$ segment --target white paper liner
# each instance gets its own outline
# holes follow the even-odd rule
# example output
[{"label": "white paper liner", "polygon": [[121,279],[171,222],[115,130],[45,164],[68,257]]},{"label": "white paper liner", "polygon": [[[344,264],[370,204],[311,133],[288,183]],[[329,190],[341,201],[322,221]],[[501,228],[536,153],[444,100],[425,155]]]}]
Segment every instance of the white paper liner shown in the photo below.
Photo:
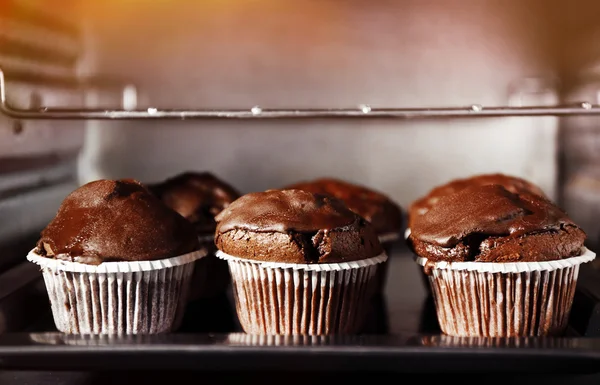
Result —
[{"label": "white paper liner", "polygon": [[394,232],[393,233],[389,233],[380,235],[378,238],[379,242],[383,244],[384,243],[393,242],[397,241],[400,237],[400,235],[398,233]]},{"label": "white paper liner", "polygon": [[221,252],[218,256],[228,261],[232,281],[237,313],[241,325],[245,332],[251,334],[280,335],[309,335],[352,334],[360,331],[370,305],[369,301],[375,290],[377,270],[387,258],[384,254],[364,261],[316,265],[260,262],[234,257]]},{"label": "white paper liner", "polygon": [[[534,263],[522,262],[512,263],[504,269],[487,266],[476,267],[462,265],[433,263],[429,278],[439,323],[442,330],[446,335],[464,337],[500,337],[560,335],[565,330],[572,305],[580,264],[591,261],[596,254],[586,249],[585,253],[580,256],[566,259],[560,264],[546,262]],[[478,265],[503,265],[500,263],[472,263]],[[418,263],[424,265],[426,261]]]},{"label": "white paper liner", "polygon": [[409,237],[411,233],[411,229],[410,228],[406,228],[408,229],[405,229],[404,235],[404,239],[408,239],[408,237]]},{"label": "white paper liner", "polygon": [[[427,266],[437,269],[464,270],[471,271],[497,273],[514,273],[538,271],[550,271],[574,266],[592,261],[596,257],[595,253],[584,247],[584,252],[579,256],[558,260],[539,262],[508,262],[504,263],[484,262],[449,262],[443,261],[431,263]],[[428,260],[422,257],[416,257],[416,262],[424,267]]]},{"label": "white paper liner", "polygon": [[154,334],[168,332],[174,329],[180,321],[185,304],[194,267],[194,261],[206,255],[206,250],[202,250],[165,260],[137,262],[108,262],[95,266],[90,266],[72,262],[55,260],[37,255],[32,251],[26,258],[32,262],[40,265],[50,300],[55,325],[59,331],[69,334]]},{"label": "white paper liner", "polygon": [[281,262],[266,262],[241,258],[229,255],[219,250],[215,253],[217,257],[228,261],[238,261],[251,263],[259,265],[264,268],[272,268],[287,269],[313,271],[336,271],[361,268],[385,262],[389,257],[384,253],[372,258],[350,262],[319,264],[320,263],[310,264],[280,263]]},{"label": "white paper liner", "polygon": [[28,260],[44,268],[72,272],[100,274],[103,273],[129,273],[145,271],[151,271],[170,268],[190,263],[205,256],[207,252],[204,248],[197,251],[172,258],[150,261],[122,262],[105,262],[98,265],[92,265],[44,257],[35,253],[35,249],[32,249],[27,256]]}]

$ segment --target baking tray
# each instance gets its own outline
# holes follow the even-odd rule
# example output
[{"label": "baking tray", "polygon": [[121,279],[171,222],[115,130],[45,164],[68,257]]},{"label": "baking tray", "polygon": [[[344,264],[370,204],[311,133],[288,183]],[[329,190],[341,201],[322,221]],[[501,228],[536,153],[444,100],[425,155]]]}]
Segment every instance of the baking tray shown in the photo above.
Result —
[{"label": "baking tray", "polygon": [[[318,337],[252,336],[242,333],[237,322],[230,294],[210,300],[198,301],[189,305],[181,330],[176,333],[152,336],[95,337],[62,335],[54,329],[48,305],[35,303],[39,313],[29,316],[30,322],[21,330],[0,335],[0,370],[71,371],[145,371],[146,375],[152,371],[176,370],[180,373],[191,370],[218,373],[298,372],[307,373],[319,372],[323,374],[365,372],[444,372],[465,373],[496,372],[505,374],[585,374],[600,373],[600,274],[590,265],[583,266],[568,330],[564,336],[555,338],[453,338],[440,334],[432,302],[426,291],[418,269],[405,245],[399,243],[392,254],[385,294],[375,299],[365,332],[359,335]],[[23,307],[29,302],[22,298]]]}]

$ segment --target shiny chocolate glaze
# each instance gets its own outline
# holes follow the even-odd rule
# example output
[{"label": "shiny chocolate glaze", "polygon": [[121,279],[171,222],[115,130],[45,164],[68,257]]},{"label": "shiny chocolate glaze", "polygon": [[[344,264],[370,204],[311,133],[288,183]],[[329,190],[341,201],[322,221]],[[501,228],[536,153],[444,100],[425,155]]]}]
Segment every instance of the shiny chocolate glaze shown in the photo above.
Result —
[{"label": "shiny chocolate glaze", "polygon": [[494,174],[482,174],[462,179],[456,179],[434,188],[426,195],[412,203],[409,207],[409,227],[412,227],[412,223],[429,210],[443,197],[472,186],[480,186],[494,184],[501,185],[509,191],[513,193],[517,193],[527,192],[541,196],[545,196],[544,192],[536,185],[521,178],[504,174],[496,173]]},{"label": "shiny chocolate glaze", "polygon": [[315,193],[330,195],[342,200],[350,209],[371,223],[375,228],[379,235],[393,233],[400,233],[402,226],[402,212],[400,207],[389,198],[381,193],[363,186],[332,178],[321,178],[314,180],[301,182],[285,187],[287,189],[299,189]]},{"label": "shiny chocolate glaze", "polygon": [[496,262],[537,261],[560,259],[580,254],[586,235],[567,215],[564,211],[542,196],[530,193],[514,194],[499,184],[469,187],[441,198],[434,206],[417,221],[413,223],[408,241],[417,254],[432,260]]},{"label": "shiny chocolate glaze", "polygon": [[219,214],[216,218],[218,222],[215,241],[218,248],[228,254],[243,258],[271,261],[298,263],[340,262],[374,257],[382,252],[376,233],[371,225],[347,207],[342,201],[327,195],[315,194],[300,190],[271,190],[263,192],[253,193],[242,196]]},{"label": "shiny chocolate glaze", "polygon": [[239,192],[230,185],[208,172],[186,172],[168,179],[160,183],[149,185],[150,190],[160,198],[164,203],[187,219],[193,224],[200,235],[207,234],[213,235],[217,224],[213,218],[240,196]]},{"label": "shiny chocolate glaze", "polygon": [[133,180],[98,180],[81,186],[66,197],[62,203],[56,216],[42,232],[36,249],[42,256],[89,264],[96,264],[113,261],[132,261],[155,260],[173,257],[194,251],[199,248],[197,236],[191,224],[177,213],[166,206],[140,183]]}]

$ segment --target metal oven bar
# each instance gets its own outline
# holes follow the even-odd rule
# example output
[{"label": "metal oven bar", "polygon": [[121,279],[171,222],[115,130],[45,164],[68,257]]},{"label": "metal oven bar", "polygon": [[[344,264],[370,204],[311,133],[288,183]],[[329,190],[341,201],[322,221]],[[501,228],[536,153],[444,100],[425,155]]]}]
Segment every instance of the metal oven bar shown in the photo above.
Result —
[{"label": "metal oven bar", "polygon": [[474,118],[520,116],[555,116],[578,115],[600,115],[600,106],[585,102],[570,106],[486,107],[479,105],[473,105],[466,107],[412,108],[373,108],[368,105],[360,105],[354,108],[308,109],[269,109],[256,106],[246,109],[226,109],[222,110],[208,109],[184,110],[170,109],[166,110],[155,108],[124,110],[126,109],[75,109],[53,108],[22,109],[11,106],[6,99],[6,86],[4,74],[0,69],[0,112],[8,117],[21,119],[99,120],[166,119],[186,120],[191,119],[280,119],[303,118],[386,118],[409,119],[452,118]]}]

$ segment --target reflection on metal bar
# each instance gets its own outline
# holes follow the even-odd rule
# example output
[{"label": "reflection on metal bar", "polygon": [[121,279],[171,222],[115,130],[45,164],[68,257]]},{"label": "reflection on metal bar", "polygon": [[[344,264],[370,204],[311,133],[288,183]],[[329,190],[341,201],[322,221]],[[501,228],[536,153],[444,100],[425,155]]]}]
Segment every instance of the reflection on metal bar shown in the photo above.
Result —
[{"label": "reflection on metal bar", "polygon": [[361,105],[356,108],[322,109],[265,109],[257,106],[247,109],[237,109],[215,110],[210,109],[192,110],[164,110],[153,108],[138,110],[74,109],[51,108],[21,109],[10,106],[6,99],[6,86],[3,72],[0,69],[0,112],[7,116],[20,119],[103,120],[160,119],[273,119],[306,118],[386,118],[409,119],[447,118],[497,117],[520,116],[555,116],[578,115],[600,115],[600,106],[585,102],[572,106],[497,107],[484,107],[480,105],[474,105],[466,107],[432,108],[372,108],[367,105]]}]

